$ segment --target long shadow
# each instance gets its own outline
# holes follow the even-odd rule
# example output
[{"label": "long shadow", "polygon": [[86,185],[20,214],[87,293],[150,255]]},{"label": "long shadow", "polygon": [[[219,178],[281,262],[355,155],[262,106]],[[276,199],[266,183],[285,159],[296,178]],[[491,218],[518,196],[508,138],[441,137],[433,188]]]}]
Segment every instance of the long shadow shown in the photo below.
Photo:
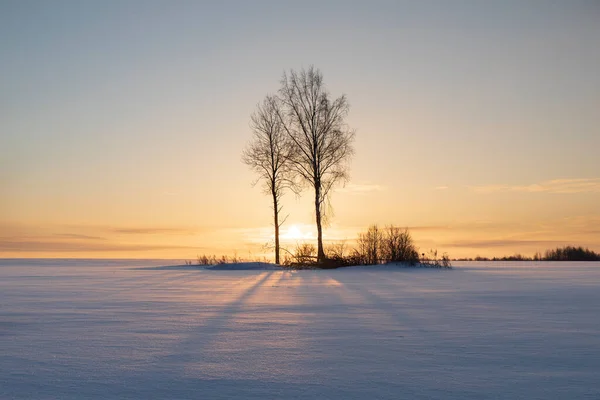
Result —
[{"label": "long shadow", "polygon": [[[126,271],[156,271],[156,273],[148,274],[105,279],[102,283],[109,287],[116,288],[108,293],[108,297],[117,297],[123,293],[127,293],[133,290],[141,288],[147,289],[158,288],[167,288],[176,283],[190,281],[190,278],[200,278],[201,274],[206,272],[206,268],[202,266],[192,265],[181,265],[179,266],[161,266],[143,267],[127,268]],[[232,281],[238,284],[247,280],[247,278],[243,278]],[[130,283],[126,288],[119,288],[120,286]],[[178,283],[177,287],[182,287]]]},{"label": "long shadow", "polygon": [[[339,271],[304,271],[295,279],[301,279],[301,285],[296,293],[296,300],[303,305],[296,310],[289,310],[297,314],[297,328],[295,332],[303,357],[295,365],[300,365],[299,372],[315,383],[326,386],[332,385],[338,377],[324,372],[334,370],[343,375],[353,376],[353,383],[349,384],[355,398],[358,392],[360,398],[373,397],[368,394],[373,378],[393,392],[403,385],[393,370],[388,370],[382,365],[396,365],[388,362],[394,355],[399,354],[398,347],[406,345],[404,337],[409,322],[400,320],[375,296],[369,293],[364,293],[357,288],[349,288],[345,280],[338,280],[340,276]],[[387,364],[377,361],[380,357],[377,352],[385,348]],[[368,283],[354,275],[348,282],[359,285]],[[357,371],[363,371],[357,376]]]},{"label": "long shadow", "polygon": [[363,283],[359,282],[355,283],[345,283],[340,275],[340,277],[343,289],[358,296],[364,300],[364,304],[368,304],[369,306],[374,312],[386,317],[397,325],[397,327],[405,328],[409,327],[411,328],[420,327],[423,325],[423,321],[419,318],[415,318],[413,312],[402,308],[388,299],[380,295],[379,295],[364,287]]},{"label": "long shadow", "polygon": [[271,271],[266,273],[248,288],[233,301],[216,310],[212,310],[212,316],[205,317],[205,323],[197,325],[192,329],[192,333],[188,336],[186,340],[180,342],[171,354],[159,358],[158,363],[171,360],[175,356],[175,364],[185,368],[181,361],[193,361],[193,357],[214,343],[217,336],[222,332],[224,327],[232,321],[242,310],[243,306],[246,302],[271,276],[275,271]]}]

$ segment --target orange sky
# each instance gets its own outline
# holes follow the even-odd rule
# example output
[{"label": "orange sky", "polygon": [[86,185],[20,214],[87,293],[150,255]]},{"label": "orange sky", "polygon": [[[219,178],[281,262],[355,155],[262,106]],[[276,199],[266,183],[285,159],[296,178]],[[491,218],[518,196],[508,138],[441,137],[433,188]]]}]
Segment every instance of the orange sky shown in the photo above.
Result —
[{"label": "orange sky", "polygon": [[[314,65],[319,68],[332,95],[347,94],[351,107],[348,124],[357,131],[350,183],[332,194],[333,214],[324,238],[329,241],[351,240],[371,223],[408,226],[421,249],[437,248],[453,257],[506,255],[521,252],[528,255],[559,245],[583,245],[600,252],[600,113],[596,112],[600,103],[600,26],[597,22],[598,8],[590,2],[567,2],[546,7],[514,1],[474,4],[395,2],[353,4],[332,2],[320,7],[321,14],[308,18],[309,11],[286,4],[217,4],[185,3],[173,8],[145,2],[142,10],[131,3],[3,3],[0,7],[0,235],[0,257],[73,257],[194,258],[200,254],[232,254],[252,258],[265,254],[264,244],[271,240],[269,199],[250,184],[255,178],[240,161],[241,151],[250,138],[249,116],[266,94],[276,92],[283,70]],[[309,190],[300,199],[291,194],[284,196],[286,247],[315,237]]]}]

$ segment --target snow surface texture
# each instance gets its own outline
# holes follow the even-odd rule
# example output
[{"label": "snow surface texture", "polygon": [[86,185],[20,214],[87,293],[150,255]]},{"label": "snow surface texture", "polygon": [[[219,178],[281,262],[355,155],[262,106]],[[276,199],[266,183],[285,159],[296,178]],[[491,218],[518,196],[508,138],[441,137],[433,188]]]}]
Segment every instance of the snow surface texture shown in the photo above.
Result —
[{"label": "snow surface texture", "polygon": [[320,271],[287,271],[265,270],[223,271],[185,267],[161,268],[153,261],[114,262],[32,261],[0,260],[0,399],[273,399],[277,398],[378,399],[600,399],[600,263],[461,264],[453,270],[368,267]]},{"label": "snow surface texture", "polygon": [[280,271],[284,269],[280,266],[276,265],[262,262],[247,262],[245,263],[237,263],[216,265],[212,266],[206,267],[207,269],[216,270],[278,270]]}]

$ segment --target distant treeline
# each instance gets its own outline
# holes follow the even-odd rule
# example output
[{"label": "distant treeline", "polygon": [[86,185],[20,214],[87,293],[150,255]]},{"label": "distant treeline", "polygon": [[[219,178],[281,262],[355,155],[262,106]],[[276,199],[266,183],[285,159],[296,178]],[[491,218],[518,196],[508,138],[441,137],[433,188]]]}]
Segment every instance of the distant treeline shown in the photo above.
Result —
[{"label": "distant treeline", "polygon": [[455,261],[600,261],[600,254],[583,247],[566,246],[550,250],[547,250],[543,256],[540,252],[535,253],[533,257],[526,256],[521,254],[517,254],[510,256],[488,258],[479,256],[472,258],[465,258],[455,259]]}]

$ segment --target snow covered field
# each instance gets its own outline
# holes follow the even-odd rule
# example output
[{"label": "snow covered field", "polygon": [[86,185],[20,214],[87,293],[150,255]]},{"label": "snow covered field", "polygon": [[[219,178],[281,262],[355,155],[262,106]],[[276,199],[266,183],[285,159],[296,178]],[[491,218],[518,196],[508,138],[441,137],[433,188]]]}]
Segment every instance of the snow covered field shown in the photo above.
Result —
[{"label": "snow covered field", "polygon": [[216,271],[185,267],[159,268],[156,261],[34,261],[0,260],[0,399],[264,399],[289,398],[354,399],[600,399],[600,263],[461,263],[453,270],[402,269],[386,267],[294,272],[271,270]]}]

